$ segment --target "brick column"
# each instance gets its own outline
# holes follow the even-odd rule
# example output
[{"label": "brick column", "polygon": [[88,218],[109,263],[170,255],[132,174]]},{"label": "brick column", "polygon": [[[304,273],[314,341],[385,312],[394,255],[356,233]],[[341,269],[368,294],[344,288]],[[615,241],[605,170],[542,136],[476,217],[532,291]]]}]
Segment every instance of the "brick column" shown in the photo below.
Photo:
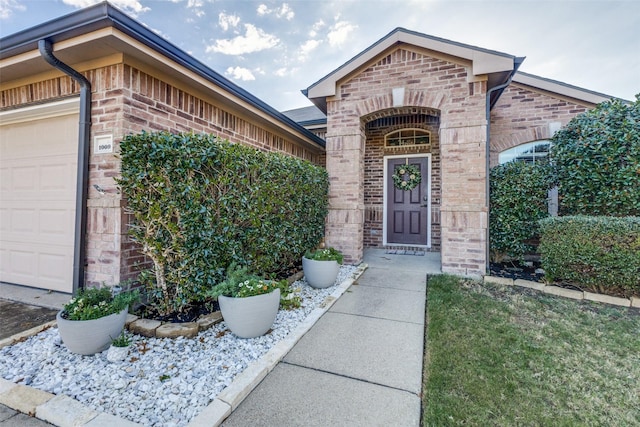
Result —
[{"label": "brick column", "polygon": [[364,201],[364,155],[365,135],[359,126],[353,129],[343,128],[337,132],[327,135],[326,142],[327,171],[329,175],[330,184],[329,193],[329,211],[325,235],[326,244],[340,250],[345,256],[345,262],[351,264],[357,264],[362,261],[363,249]]},{"label": "brick column", "polygon": [[487,235],[488,231],[486,199],[486,167],[485,158],[486,124],[460,127],[440,127],[442,191],[441,219],[442,245],[441,254],[442,272],[471,276],[485,275]]}]

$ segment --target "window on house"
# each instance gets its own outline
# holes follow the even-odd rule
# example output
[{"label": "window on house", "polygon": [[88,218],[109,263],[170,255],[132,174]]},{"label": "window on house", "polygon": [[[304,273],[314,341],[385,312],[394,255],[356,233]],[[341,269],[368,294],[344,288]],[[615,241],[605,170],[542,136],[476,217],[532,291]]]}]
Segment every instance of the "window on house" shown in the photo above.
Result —
[{"label": "window on house", "polygon": [[422,129],[404,129],[392,132],[385,135],[385,148],[394,147],[419,146],[430,144],[430,132]]},{"label": "window on house", "polygon": [[520,145],[506,150],[500,153],[499,154],[499,164],[503,164],[508,162],[515,161],[530,163],[534,164],[539,161],[547,157],[549,152],[550,144],[550,140],[539,140]]}]

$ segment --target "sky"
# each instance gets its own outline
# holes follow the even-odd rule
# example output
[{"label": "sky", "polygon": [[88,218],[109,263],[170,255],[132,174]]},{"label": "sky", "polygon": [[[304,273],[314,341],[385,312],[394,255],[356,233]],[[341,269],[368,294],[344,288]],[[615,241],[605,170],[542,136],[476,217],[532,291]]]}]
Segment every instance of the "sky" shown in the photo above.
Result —
[{"label": "sky", "polygon": [[[397,27],[526,58],[519,70],[632,101],[640,91],[640,0],[466,0],[291,0],[287,1],[217,0],[112,0],[111,3],[178,47],[278,110],[282,111],[312,105],[301,92],[382,38]],[[95,4],[98,0],[0,0],[0,38]]]}]

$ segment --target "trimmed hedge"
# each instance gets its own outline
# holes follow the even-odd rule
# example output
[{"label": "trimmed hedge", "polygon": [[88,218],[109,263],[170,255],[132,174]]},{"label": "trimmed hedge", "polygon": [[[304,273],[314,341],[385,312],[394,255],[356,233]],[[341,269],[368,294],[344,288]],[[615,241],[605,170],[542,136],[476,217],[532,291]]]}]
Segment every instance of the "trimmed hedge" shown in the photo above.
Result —
[{"label": "trimmed hedge", "polygon": [[591,291],[605,294],[629,297],[633,295],[640,296],[640,217],[602,217],[568,216],[547,218],[540,221],[541,240],[539,248],[542,258],[542,266],[549,281],[568,281]]},{"label": "trimmed hedge", "polygon": [[612,100],[599,104],[593,109],[576,116],[553,137],[550,154],[555,171],[557,183],[559,187],[559,210],[561,215],[640,216],[640,132],[640,94],[634,103],[628,103],[618,100]]},{"label": "trimmed hedge", "polygon": [[510,162],[492,168],[490,172],[490,221],[489,225],[490,239],[490,252],[492,261],[500,262],[507,257],[521,261],[525,254],[536,249],[527,242],[538,236],[538,221],[548,216],[547,200],[550,181],[547,166],[539,164],[529,164],[521,162]]},{"label": "trimmed hedge", "polygon": [[156,133],[144,133],[126,136],[121,143],[122,177],[117,180],[134,220],[129,232],[134,240],[141,243],[143,251],[153,262],[155,279],[150,284],[151,296],[157,309],[162,313],[182,310],[192,302],[202,299],[206,290],[223,279],[227,267],[233,263],[249,266],[256,273],[275,276],[298,264],[303,253],[316,246],[323,236],[328,206],[328,176],[325,170],[306,161],[275,153],[265,153],[249,147],[220,140],[211,135]]}]

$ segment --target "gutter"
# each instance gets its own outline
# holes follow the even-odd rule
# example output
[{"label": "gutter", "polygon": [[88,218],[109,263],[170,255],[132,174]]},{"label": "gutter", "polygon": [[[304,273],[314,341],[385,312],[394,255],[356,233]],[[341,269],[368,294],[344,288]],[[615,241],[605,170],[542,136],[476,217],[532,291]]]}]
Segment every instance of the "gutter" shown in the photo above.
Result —
[{"label": "gutter", "polygon": [[38,48],[43,59],[52,66],[68,75],[80,85],[80,100],[79,123],[78,151],[77,172],[74,246],[73,271],[73,293],[76,294],[79,290],[84,288],[86,248],[86,225],[87,219],[86,204],[88,189],[88,173],[91,118],[91,83],[80,73],[58,59],[53,54],[53,47],[50,39],[39,39]]},{"label": "gutter", "polygon": [[[518,69],[524,61],[525,57],[516,57],[514,60],[514,67],[506,82],[487,90],[485,107],[487,123],[486,128],[486,149],[485,153],[486,163],[486,196],[487,218],[487,233],[485,253],[486,259],[485,271],[488,275],[490,268],[490,235],[489,231],[490,215],[490,124],[491,126],[490,111],[498,100],[500,95],[505,88],[510,85]],[[500,91],[496,96],[493,102],[491,100],[491,96],[495,91]]]}]

